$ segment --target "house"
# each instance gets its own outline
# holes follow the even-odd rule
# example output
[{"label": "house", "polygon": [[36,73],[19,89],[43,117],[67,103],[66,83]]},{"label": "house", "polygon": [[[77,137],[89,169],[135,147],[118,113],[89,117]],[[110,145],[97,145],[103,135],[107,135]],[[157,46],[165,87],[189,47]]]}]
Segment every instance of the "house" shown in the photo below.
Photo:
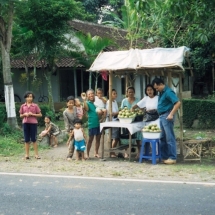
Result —
[{"label": "house", "polygon": [[[86,91],[89,87],[89,72],[85,71],[90,68],[84,68],[83,65],[78,64],[74,59],[70,58],[61,58],[56,64],[57,68],[55,73],[52,74],[51,83],[52,81],[52,89],[54,102],[58,102],[65,101],[68,95],[80,96],[81,92]],[[128,49],[129,43],[125,38],[127,33],[125,30],[112,28],[107,26],[85,22],[77,20],[73,20],[69,22],[71,28],[75,31],[80,31],[84,33],[89,33],[93,36],[97,35],[103,38],[107,37],[115,41],[115,45],[111,47],[107,47],[107,51],[112,51],[121,49]],[[13,77],[14,92],[24,101],[23,95],[26,90],[27,86],[25,79],[25,67],[28,67],[29,72],[33,74],[34,66],[34,56],[29,56],[25,61],[22,59],[11,59],[11,65]],[[47,84],[46,80],[44,76],[44,69],[47,65],[41,61],[36,61],[36,79],[32,85],[31,83],[31,89],[35,94],[37,103],[39,96],[48,96],[47,89]],[[133,84],[136,89],[136,96],[140,99],[143,95],[145,85],[151,82],[151,77],[138,75],[136,76],[130,77],[131,84]],[[114,77],[113,83],[113,87],[117,90],[118,94],[118,101],[120,101],[124,98],[125,90],[125,78],[123,75]],[[98,86],[104,90],[105,96],[108,90],[108,81],[103,80],[100,75],[98,78]],[[140,44],[146,48],[151,48],[150,44],[144,40],[140,40]],[[93,77],[92,82],[96,81]],[[94,88],[94,82],[91,87]],[[33,78],[31,75],[31,82]]]}]

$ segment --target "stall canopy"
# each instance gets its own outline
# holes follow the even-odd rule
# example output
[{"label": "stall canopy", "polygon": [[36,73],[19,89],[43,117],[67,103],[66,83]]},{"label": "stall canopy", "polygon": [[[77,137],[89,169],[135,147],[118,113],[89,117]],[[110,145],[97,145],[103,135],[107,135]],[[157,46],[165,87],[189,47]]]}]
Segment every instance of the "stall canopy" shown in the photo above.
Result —
[{"label": "stall canopy", "polygon": [[182,64],[186,55],[190,48],[183,46],[178,48],[165,48],[143,49],[144,50],[136,49],[132,49],[124,51],[103,52],[99,54],[90,68],[89,71],[93,71],[97,72],[105,70],[109,71],[126,70],[135,70],[151,68],[176,68],[184,70]]}]

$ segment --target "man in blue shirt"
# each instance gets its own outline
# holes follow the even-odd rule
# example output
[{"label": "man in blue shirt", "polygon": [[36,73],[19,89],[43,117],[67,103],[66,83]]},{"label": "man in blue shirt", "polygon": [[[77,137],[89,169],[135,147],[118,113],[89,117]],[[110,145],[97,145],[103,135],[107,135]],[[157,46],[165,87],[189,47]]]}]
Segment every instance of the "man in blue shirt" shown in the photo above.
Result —
[{"label": "man in blue shirt", "polygon": [[163,80],[159,78],[155,78],[152,82],[152,84],[154,87],[159,93],[158,108],[157,108],[159,115],[160,120],[161,136],[160,140],[161,146],[161,156],[165,164],[176,164],[177,154],[176,141],[174,131],[174,115],[179,108],[180,106],[180,102],[174,91],[164,84]]}]

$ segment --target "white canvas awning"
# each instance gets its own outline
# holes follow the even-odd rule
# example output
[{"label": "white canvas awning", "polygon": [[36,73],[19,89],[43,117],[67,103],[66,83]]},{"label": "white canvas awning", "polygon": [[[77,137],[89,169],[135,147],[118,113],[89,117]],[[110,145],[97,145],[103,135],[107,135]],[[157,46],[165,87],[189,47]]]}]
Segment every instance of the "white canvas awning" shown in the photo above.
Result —
[{"label": "white canvas awning", "polygon": [[99,54],[91,66],[89,71],[94,71],[98,72],[104,70],[112,71],[123,70],[133,70],[148,68],[159,68],[178,67],[184,69],[182,65],[187,51],[190,49],[184,46],[183,46],[178,48],[165,48],[143,49],[144,50],[136,49],[132,49],[125,51],[104,52]]}]

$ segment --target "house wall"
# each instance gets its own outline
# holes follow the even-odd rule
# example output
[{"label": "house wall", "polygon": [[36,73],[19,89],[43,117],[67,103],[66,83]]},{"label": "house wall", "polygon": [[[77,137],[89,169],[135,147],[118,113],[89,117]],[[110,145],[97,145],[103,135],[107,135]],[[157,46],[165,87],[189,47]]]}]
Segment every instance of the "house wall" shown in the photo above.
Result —
[{"label": "house wall", "polygon": [[[54,102],[58,102],[66,99],[61,97],[61,90],[62,86],[65,87],[70,86],[74,89],[74,72],[72,68],[66,69],[59,69],[55,74],[51,76],[52,90]],[[23,103],[24,101],[23,95],[27,89],[27,84],[20,84],[20,78],[22,73],[25,73],[24,69],[13,69],[12,72],[13,73],[12,77],[14,88],[14,93],[18,95],[21,99]],[[143,98],[145,94],[145,86],[153,80],[154,76],[149,77],[144,75],[137,75],[134,85],[136,91],[135,96],[139,99]],[[37,74],[38,80],[42,80],[40,87],[35,87],[31,85],[30,89],[34,92],[35,96],[35,102],[37,102],[40,95],[48,96],[47,89],[47,85],[46,80],[42,73],[41,69],[37,69]],[[122,83],[126,80],[118,77],[113,77],[113,87],[118,93],[117,101],[120,102],[125,98],[125,94]],[[77,91],[77,96],[79,96],[80,92],[88,90],[88,73],[83,72],[83,77],[84,85],[81,81],[81,74],[76,74],[77,82],[76,82],[78,90]],[[104,89],[104,93],[106,96],[108,89],[108,83],[99,79],[98,87],[103,87]],[[190,83],[189,76],[185,76],[184,83],[184,90],[190,90],[190,86],[192,86]],[[66,72],[65,76],[67,80],[71,80],[71,84],[63,81],[63,80],[61,75]],[[73,90],[69,90],[67,94],[72,94],[72,95],[76,96]],[[82,73],[79,68],[77,73]],[[29,69],[30,73],[33,69]],[[65,95],[63,97],[67,96],[69,95]],[[105,89],[104,87],[105,83]],[[31,80],[32,82],[32,77]]]},{"label": "house wall", "polygon": [[[13,73],[12,78],[14,90],[14,93],[18,95],[21,99],[22,103],[23,102],[25,101],[23,97],[24,94],[27,90],[27,83],[23,84],[20,82],[21,76],[22,73],[26,73],[24,69],[13,69],[12,72]],[[30,84],[30,89],[35,95],[35,102],[38,102],[38,98],[42,95],[48,96],[47,87],[47,83],[45,78],[42,73],[41,69],[37,69],[37,76],[38,80],[37,83],[38,83],[40,79],[43,82],[38,86],[32,86],[34,85]],[[58,102],[59,100],[59,72],[57,72],[56,75],[52,75],[51,79],[53,96],[54,102]],[[33,69],[29,69],[29,72],[33,71],[31,70]],[[31,76],[31,80],[32,82],[32,78]]]}]

